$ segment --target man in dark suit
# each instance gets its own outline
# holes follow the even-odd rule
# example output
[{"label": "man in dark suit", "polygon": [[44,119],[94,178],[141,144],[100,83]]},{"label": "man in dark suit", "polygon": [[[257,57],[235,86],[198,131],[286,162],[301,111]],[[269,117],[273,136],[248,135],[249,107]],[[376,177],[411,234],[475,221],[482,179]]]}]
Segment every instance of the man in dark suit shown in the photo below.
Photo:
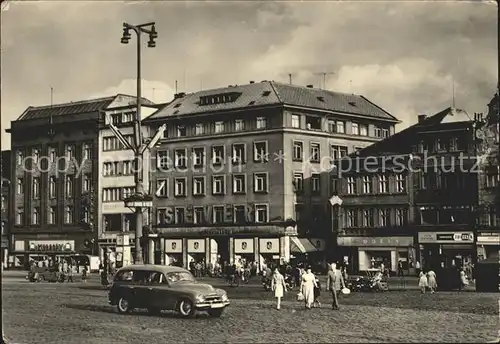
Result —
[{"label": "man in dark suit", "polygon": [[326,288],[327,291],[330,290],[332,295],[332,307],[335,311],[339,309],[338,294],[342,288],[345,288],[345,283],[341,273],[337,268],[336,263],[332,263],[328,268],[328,274]]}]

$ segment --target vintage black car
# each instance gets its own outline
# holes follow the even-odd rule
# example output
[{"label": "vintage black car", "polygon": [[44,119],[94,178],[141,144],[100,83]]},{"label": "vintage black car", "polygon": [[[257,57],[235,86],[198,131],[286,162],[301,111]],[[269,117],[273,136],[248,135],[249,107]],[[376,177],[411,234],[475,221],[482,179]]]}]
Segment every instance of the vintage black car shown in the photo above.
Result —
[{"label": "vintage black car", "polygon": [[109,292],[109,304],[116,306],[119,313],[128,313],[135,309],[145,309],[154,314],[159,314],[164,310],[175,310],[185,317],[193,316],[196,311],[206,311],[210,316],[220,317],[230,302],[225,291],[221,289],[217,289],[208,284],[198,283],[189,271],[179,267],[158,265],[131,265],[118,270],[114,277],[113,283]]}]

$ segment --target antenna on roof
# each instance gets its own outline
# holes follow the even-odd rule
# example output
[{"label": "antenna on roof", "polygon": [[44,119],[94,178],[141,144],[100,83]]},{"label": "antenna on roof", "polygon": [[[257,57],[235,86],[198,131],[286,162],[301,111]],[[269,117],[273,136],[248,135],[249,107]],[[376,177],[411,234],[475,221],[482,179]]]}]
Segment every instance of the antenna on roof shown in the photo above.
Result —
[{"label": "antenna on roof", "polygon": [[292,74],[290,73],[288,74],[289,78],[289,83],[291,86],[292,82]]},{"label": "antenna on roof", "polygon": [[454,77],[452,74],[452,107],[455,108],[455,84]]},{"label": "antenna on roof", "polygon": [[53,106],[53,87],[50,87],[50,105]]},{"label": "antenna on roof", "polygon": [[327,74],[328,75],[332,75],[336,73],[334,72],[322,72],[318,73],[314,73],[314,75],[323,76],[323,85],[322,89],[326,89]]},{"label": "antenna on roof", "polygon": [[175,80],[175,92],[177,95],[178,91],[178,82],[179,81]]}]

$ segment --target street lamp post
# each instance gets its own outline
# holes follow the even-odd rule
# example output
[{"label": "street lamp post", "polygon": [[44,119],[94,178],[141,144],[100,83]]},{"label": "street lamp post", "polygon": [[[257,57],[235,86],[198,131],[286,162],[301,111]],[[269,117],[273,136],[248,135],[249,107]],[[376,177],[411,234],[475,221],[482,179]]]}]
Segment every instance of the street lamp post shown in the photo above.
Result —
[{"label": "street lamp post", "polygon": [[141,36],[143,33],[149,35],[148,47],[153,48],[156,46],[155,40],[158,36],[156,31],[154,22],[137,25],[132,25],[127,23],[123,23],[123,35],[121,39],[121,44],[128,44],[131,37],[130,30],[135,31],[137,40],[137,87],[136,116],[134,122],[134,142],[132,146],[114,125],[110,123],[110,128],[120,141],[123,144],[134,152],[134,172],[135,194],[125,200],[125,205],[130,208],[134,208],[136,217],[135,242],[135,251],[134,264],[143,264],[141,239],[143,235],[143,208],[147,208],[152,206],[152,199],[145,193],[143,185],[143,160],[144,152],[152,148],[156,144],[166,128],[164,125],[160,127],[153,138],[146,144],[143,140],[142,136],[141,115],[141,105],[142,101],[141,94]]}]

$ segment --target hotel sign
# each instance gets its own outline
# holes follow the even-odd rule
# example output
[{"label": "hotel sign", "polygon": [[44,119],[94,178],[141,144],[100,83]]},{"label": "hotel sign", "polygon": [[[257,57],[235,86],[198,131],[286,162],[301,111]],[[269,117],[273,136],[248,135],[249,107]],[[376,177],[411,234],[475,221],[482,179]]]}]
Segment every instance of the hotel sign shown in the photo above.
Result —
[{"label": "hotel sign", "polygon": [[362,247],[404,247],[413,246],[413,237],[338,237],[337,242],[339,246]]},{"label": "hotel sign", "polygon": [[459,243],[470,244],[474,242],[474,236],[473,232],[418,232],[418,238],[419,244],[424,244],[429,243],[440,244]]}]

